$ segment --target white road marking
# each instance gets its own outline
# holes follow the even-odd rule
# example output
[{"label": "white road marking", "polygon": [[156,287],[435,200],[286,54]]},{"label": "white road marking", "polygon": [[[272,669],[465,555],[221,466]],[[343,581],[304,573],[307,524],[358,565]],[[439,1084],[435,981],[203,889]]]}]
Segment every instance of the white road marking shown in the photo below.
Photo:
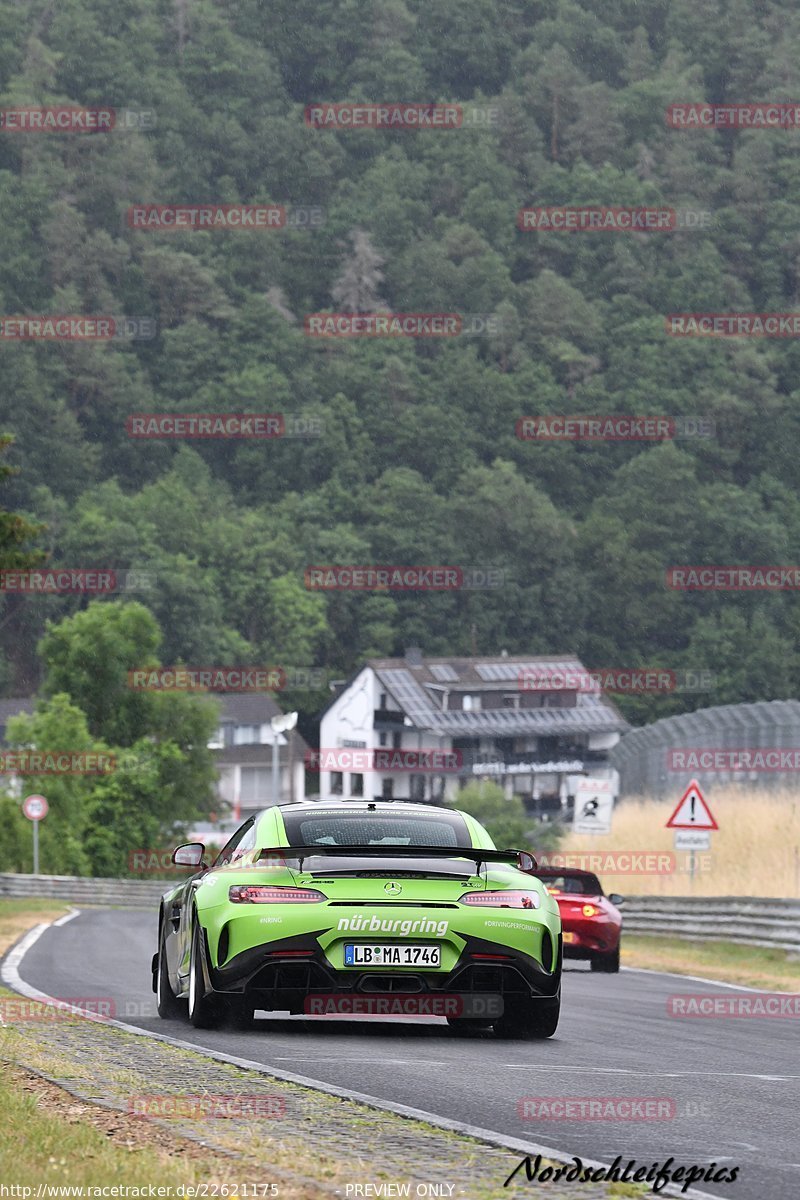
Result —
[{"label": "white road marking", "polygon": [[715,1078],[734,1077],[750,1078],[771,1081],[788,1081],[800,1079],[800,1075],[772,1075],[744,1072],[700,1071],[676,1071],[660,1072],[652,1070],[642,1071],[626,1068],[613,1068],[567,1065],[550,1065],[506,1063],[500,1065],[503,1070],[526,1070],[542,1072],[570,1072],[612,1074],[649,1077],[668,1078],[707,1077]]},{"label": "white road marking", "polygon": [[677,979],[707,984],[716,987],[725,988],[747,992],[763,994],[795,994],[793,993],[775,993],[763,988],[755,988],[743,985],[673,972],[659,971],[652,969],[628,967],[621,967],[622,971],[664,976]]},{"label": "white road marking", "polygon": [[76,917],[80,915],[80,910],[73,908],[66,914],[52,923],[54,927],[61,927]]}]

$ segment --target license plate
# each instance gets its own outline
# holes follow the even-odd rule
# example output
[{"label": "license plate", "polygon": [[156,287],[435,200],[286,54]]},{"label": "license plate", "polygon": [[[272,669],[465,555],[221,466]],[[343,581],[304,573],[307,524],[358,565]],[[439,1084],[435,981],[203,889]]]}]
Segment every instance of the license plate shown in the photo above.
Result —
[{"label": "license plate", "polygon": [[563,943],[573,943],[577,940],[575,934],[571,932],[567,932],[563,933]]},{"label": "license plate", "polygon": [[441,948],[437,945],[357,944],[344,944],[344,965],[349,967],[354,966],[371,966],[385,967],[390,966],[413,967],[440,967]]}]

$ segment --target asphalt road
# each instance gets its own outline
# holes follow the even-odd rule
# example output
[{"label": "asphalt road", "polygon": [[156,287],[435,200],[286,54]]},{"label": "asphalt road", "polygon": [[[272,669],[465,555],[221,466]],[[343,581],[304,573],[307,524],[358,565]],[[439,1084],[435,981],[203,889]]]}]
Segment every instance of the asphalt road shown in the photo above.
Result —
[{"label": "asphalt road", "polygon": [[[555,1037],[541,1042],[497,1041],[491,1034],[459,1035],[439,1020],[403,1022],[386,1019],[262,1017],[249,1032],[194,1030],[187,1022],[161,1022],[156,1013],[148,968],[155,948],[156,915],[140,911],[89,909],[62,927],[48,929],[26,954],[19,971],[24,982],[54,997],[114,997],[117,1019],[206,1047],[493,1131],[609,1163],[619,1154],[642,1165],[674,1158],[674,1163],[741,1167],[735,1184],[699,1183],[704,1192],[739,1200],[785,1200],[800,1195],[800,1049],[796,1019],[676,1018],[667,1015],[667,997],[673,993],[737,994],[725,988],[666,975],[624,971],[618,977],[591,973],[584,964],[566,965],[561,1025]],[[526,1097],[658,1097],[673,1100],[675,1116],[649,1121],[567,1121],[522,1119],[517,1104]]]}]

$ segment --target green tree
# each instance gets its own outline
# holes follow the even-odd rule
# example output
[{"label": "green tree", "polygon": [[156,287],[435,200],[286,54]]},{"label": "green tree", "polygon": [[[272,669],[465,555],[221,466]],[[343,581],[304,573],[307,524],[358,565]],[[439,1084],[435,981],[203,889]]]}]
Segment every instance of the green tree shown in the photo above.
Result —
[{"label": "green tree", "polygon": [[491,782],[470,782],[460,791],[451,806],[467,812],[478,820],[487,830],[499,849],[524,849],[529,847],[534,837],[536,822],[526,814],[521,798],[516,795],[509,798],[498,784]]}]

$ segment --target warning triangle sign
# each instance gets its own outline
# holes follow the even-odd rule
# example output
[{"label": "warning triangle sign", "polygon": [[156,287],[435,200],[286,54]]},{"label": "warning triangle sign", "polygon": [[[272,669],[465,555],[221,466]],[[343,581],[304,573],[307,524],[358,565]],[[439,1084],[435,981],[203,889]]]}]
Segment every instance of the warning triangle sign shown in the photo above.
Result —
[{"label": "warning triangle sign", "polygon": [[683,829],[700,829],[717,830],[719,826],[712,814],[696,780],[692,780],[667,823],[666,828]]}]

